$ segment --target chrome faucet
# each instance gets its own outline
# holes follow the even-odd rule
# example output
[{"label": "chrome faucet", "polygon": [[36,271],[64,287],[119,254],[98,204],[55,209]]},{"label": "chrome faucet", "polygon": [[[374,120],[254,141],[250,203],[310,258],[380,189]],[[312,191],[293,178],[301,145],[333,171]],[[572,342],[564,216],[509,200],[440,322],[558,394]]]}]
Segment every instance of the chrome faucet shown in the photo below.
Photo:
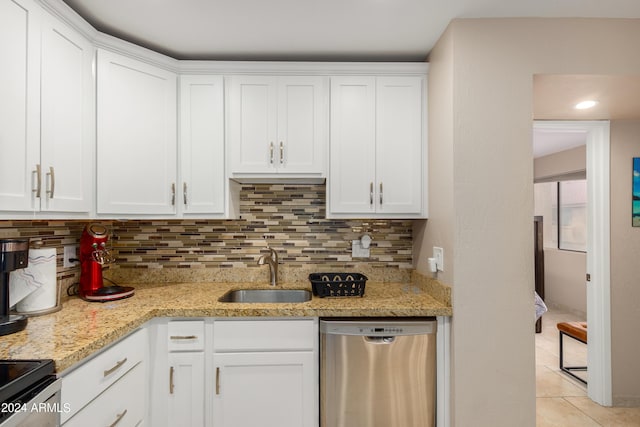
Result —
[{"label": "chrome faucet", "polygon": [[278,266],[278,257],[277,252],[273,249],[267,245],[267,249],[270,251],[270,255],[261,255],[258,260],[256,264],[261,265],[268,264],[270,269],[270,286],[277,286]]}]

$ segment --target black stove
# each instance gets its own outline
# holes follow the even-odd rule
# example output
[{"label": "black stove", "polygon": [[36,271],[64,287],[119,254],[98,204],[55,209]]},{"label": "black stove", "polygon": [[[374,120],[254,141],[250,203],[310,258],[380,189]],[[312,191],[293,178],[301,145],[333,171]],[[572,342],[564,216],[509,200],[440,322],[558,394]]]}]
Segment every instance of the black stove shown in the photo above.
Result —
[{"label": "black stove", "polygon": [[[7,408],[12,407],[19,407],[19,404],[25,404],[32,400],[37,395],[55,381],[55,368],[53,360],[47,359],[41,360],[0,360],[0,406]],[[12,415],[11,411],[3,411],[0,411],[0,421]]]}]

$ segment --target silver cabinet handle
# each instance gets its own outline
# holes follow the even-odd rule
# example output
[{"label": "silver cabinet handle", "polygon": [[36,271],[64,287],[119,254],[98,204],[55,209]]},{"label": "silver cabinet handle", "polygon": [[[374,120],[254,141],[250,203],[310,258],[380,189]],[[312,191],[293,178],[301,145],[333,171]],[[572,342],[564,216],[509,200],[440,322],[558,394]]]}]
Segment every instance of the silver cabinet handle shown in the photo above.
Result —
[{"label": "silver cabinet handle", "polygon": [[374,190],[373,189],[373,182],[370,182],[370,205],[373,205]]},{"label": "silver cabinet handle", "polygon": [[109,427],[115,427],[123,418],[127,412],[127,409],[125,409],[121,414],[117,414],[116,420],[111,424],[110,423]]},{"label": "silver cabinet handle", "polygon": [[50,200],[54,198],[55,188],[55,176],[54,167],[51,166],[50,169],[49,173],[45,174],[49,177],[50,187],[51,188],[45,192],[49,195]]},{"label": "silver cabinet handle", "polygon": [[36,199],[41,197],[41,166],[40,164],[36,164],[36,169],[31,174],[35,174],[36,188],[31,191],[35,193],[35,195]]},{"label": "silver cabinet handle", "polygon": [[384,204],[383,203],[383,186],[382,182],[380,182],[379,187],[379,197],[380,205]]},{"label": "silver cabinet handle", "polygon": [[170,339],[173,340],[186,340],[197,339],[197,336],[195,335],[187,335],[183,336],[170,336]]},{"label": "silver cabinet handle", "polygon": [[270,142],[270,149],[269,147],[270,153],[270,164],[273,164],[274,162],[274,146],[273,142]]},{"label": "silver cabinet handle", "polygon": [[219,395],[220,393],[220,368],[218,367],[216,367],[216,380],[215,391],[216,395]]},{"label": "silver cabinet handle", "polygon": [[103,376],[106,377],[111,374],[117,370],[123,365],[127,362],[128,359],[125,356],[125,358],[120,361],[119,361],[111,368],[107,370],[105,370]]},{"label": "silver cabinet handle", "polygon": [[174,367],[172,366],[170,367],[169,376],[169,393],[172,394],[173,394],[174,390]]},{"label": "silver cabinet handle", "polygon": [[183,184],[183,200],[185,207],[188,203],[187,192],[187,184],[185,181]]},{"label": "silver cabinet handle", "polygon": [[171,190],[172,194],[171,201],[172,206],[175,206],[176,192],[176,187],[175,183],[172,183],[171,186]]},{"label": "silver cabinet handle", "polygon": [[282,165],[284,162],[284,148],[283,143],[284,142],[280,141],[280,146],[279,144],[280,152],[280,164]]}]

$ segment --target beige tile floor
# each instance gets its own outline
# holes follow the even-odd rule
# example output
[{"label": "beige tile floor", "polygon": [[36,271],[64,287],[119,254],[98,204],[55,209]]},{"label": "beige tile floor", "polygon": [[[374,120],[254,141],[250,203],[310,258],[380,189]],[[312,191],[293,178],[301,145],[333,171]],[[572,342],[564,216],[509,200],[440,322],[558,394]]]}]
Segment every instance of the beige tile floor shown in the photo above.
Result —
[{"label": "beige tile floor", "polygon": [[[572,315],[551,310],[543,316],[543,328],[542,333],[536,335],[536,427],[640,427],[640,408],[615,408],[603,407],[593,402],[587,397],[586,388],[583,384],[575,380],[559,370],[558,361],[559,352],[557,323],[565,321],[577,321],[584,320]],[[571,339],[565,338],[565,365],[569,366],[582,364],[586,364],[587,351],[586,346]],[[587,373],[578,373],[579,376]]]}]

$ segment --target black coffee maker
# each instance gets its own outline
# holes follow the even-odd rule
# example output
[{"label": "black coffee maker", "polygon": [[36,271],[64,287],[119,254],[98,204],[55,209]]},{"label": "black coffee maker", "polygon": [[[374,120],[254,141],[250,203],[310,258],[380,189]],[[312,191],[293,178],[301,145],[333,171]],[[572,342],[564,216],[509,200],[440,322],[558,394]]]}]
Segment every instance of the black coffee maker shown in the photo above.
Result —
[{"label": "black coffee maker", "polygon": [[25,329],[27,322],[26,315],[10,315],[9,280],[10,272],[19,269],[26,268],[28,264],[29,243],[29,239],[0,239],[0,335],[8,335]]}]

